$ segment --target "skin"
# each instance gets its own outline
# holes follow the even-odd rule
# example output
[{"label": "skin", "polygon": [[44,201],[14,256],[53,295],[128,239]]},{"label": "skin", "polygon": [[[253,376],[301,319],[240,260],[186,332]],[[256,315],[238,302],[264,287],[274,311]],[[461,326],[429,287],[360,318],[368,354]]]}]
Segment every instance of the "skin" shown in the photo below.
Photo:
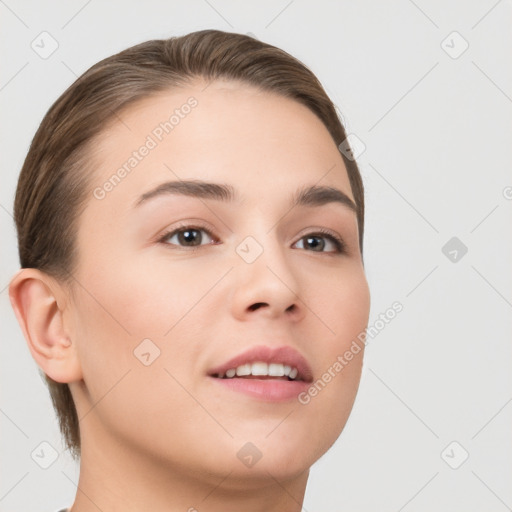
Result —
[{"label": "skin", "polygon": [[[322,122],[306,107],[294,101],[238,83],[218,81],[206,86],[203,82],[147,98],[125,111],[98,139],[94,156],[95,186],[101,186],[146,139],[155,127],[194,95],[199,104],[102,201],[91,197],[78,225],[79,264],[72,291],[37,269],[23,269],[10,281],[10,299],[35,361],[53,380],[69,383],[80,420],[82,450],[79,489],[71,511],[189,511],[301,511],[310,466],[336,441],[348,418],[359,386],[363,350],[306,406],[293,399],[283,402],[266,402],[226,389],[206,376],[209,370],[254,345],[291,345],[307,359],[317,380],[367,327],[371,299],[358,244],[358,227],[355,213],[339,203],[290,208],[290,198],[300,185],[334,186],[353,198],[346,170],[339,151]],[[173,194],[158,197],[132,209],[137,197],[163,182],[180,178],[227,183],[235,188],[240,198],[232,203]],[[156,240],[180,221],[209,229],[195,251],[180,244],[177,235],[160,243]],[[325,227],[342,237],[348,249],[340,255],[327,237],[322,251],[312,249],[304,237]],[[237,254],[236,247],[249,235],[263,247],[263,253],[250,265]],[[132,354],[143,339],[151,339],[161,354],[147,367]],[[236,454],[247,441],[257,446],[263,456],[253,467],[245,467]]]}]

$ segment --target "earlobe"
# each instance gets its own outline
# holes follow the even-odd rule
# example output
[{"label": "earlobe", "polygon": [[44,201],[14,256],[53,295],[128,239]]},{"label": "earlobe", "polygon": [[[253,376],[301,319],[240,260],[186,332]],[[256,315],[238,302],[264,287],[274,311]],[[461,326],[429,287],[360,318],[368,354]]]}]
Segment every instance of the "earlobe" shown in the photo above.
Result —
[{"label": "earlobe", "polygon": [[73,382],[82,378],[82,374],[77,351],[70,337],[70,326],[66,326],[64,322],[64,309],[66,305],[61,287],[54,279],[37,269],[28,268],[22,269],[13,276],[9,286],[9,296],[11,304],[24,335],[29,349],[38,366],[50,377],[57,382]]}]

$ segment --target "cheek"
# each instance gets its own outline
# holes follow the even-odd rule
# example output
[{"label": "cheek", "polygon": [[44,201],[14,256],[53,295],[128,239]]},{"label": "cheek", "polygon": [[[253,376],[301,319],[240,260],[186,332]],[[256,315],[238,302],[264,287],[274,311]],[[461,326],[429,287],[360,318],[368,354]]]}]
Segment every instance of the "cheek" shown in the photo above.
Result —
[{"label": "cheek", "polygon": [[[317,282],[318,290],[311,294],[311,305],[315,304],[315,313],[325,328],[323,330],[326,334],[325,339],[329,341],[329,347],[341,350],[355,339],[366,329],[368,321],[370,308],[370,294],[366,277],[360,266],[356,263],[345,268],[343,272],[329,274],[329,279],[324,279],[321,283]],[[326,355],[330,350],[326,350]]]},{"label": "cheek", "polygon": [[[87,305],[98,327],[98,331],[117,331],[120,337],[130,336],[134,340],[154,337],[158,338],[169,334],[209,292],[222,275],[230,268],[226,264],[223,269],[216,265],[206,265],[199,261],[191,262],[185,259],[170,261],[160,254],[150,265],[135,258],[123,260],[119,259],[117,264],[95,266],[103,270],[93,273],[93,278],[87,279],[87,287],[95,298],[86,297]],[[92,323],[91,317],[86,321]]]},{"label": "cheek", "polygon": [[[94,398],[98,398],[129,370],[133,373],[142,369],[149,375],[154,368],[159,368],[164,377],[161,386],[167,387],[170,376],[163,373],[166,367],[179,379],[189,379],[191,363],[196,360],[202,348],[201,341],[204,337],[203,324],[216,317],[217,311],[203,307],[208,303],[208,292],[228,268],[222,269],[212,265],[199,272],[192,272],[184,260],[171,265],[166,261],[158,262],[150,267],[137,264],[136,259],[130,262],[121,260],[117,265],[90,265],[79,278],[83,285],[77,305],[77,334],[79,338],[79,355],[86,382]],[[144,366],[143,359],[156,361],[149,366]],[[91,268],[102,269],[92,273]],[[141,386],[146,387],[146,381],[142,381]]]},{"label": "cheek", "polygon": [[[191,398],[186,389],[194,393],[193,382],[188,382],[198,346],[195,339],[197,335],[191,327],[187,313],[191,303],[202,290],[197,286],[191,288],[190,293],[178,293],[161,279],[157,282],[127,270],[118,269],[119,274],[112,272],[87,283],[87,292],[83,292],[77,305],[78,316],[79,352],[87,393],[81,413],[83,427],[101,431],[97,426],[99,422],[105,429],[131,444],[173,450],[173,456],[187,458],[181,446],[168,448],[168,441],[172,436],[193,442],[190,425],[204,424],[204,413]],[[142,340],[152,340],[142,351],[138,349]],[[144,352],[149,352],[150,364],[144,365]],[[177,278],[176,286],[183,287],[184,283]],[[159,355],[154,359],[156,349]]]},{"label": "cheek", "polygon": [[329,281],[325,280],[323,291],[310,296],[311,309],[315,310],[322,322],[326,335],[318,340],[316,379],[305,394],[298,399],[305,412],[310,418],[322,418],[322,421],[311,421],[310,427],[319,440],[323,441],[325,451],[335,441],[343,429],[349,416],[359,387],[364,351],[363,337],[368,321],[370,306],[370,296],[368,284],[364,272],[355,265],[353,269],[339,275],[333,274]]}]

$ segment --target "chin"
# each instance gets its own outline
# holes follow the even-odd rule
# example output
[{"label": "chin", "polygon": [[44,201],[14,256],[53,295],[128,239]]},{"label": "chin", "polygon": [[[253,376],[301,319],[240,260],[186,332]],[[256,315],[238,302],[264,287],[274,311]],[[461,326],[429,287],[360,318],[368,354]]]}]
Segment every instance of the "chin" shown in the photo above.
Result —
[{"label": "chin", "polygon": [[250,442],[244,442],[240,448],[237,444],[236,451],[237,460],[233,467],[241,475],[251,474],[256,477],[268,479],[269,475],[280,480],[296,477],[308,470],[311,466],[323,453],[322,447],[318,445],[318,440],[306,437],[290,434],[285,441],[277,437],[272,440],[272,433],[268,438],[262,437],[260,441]]}]

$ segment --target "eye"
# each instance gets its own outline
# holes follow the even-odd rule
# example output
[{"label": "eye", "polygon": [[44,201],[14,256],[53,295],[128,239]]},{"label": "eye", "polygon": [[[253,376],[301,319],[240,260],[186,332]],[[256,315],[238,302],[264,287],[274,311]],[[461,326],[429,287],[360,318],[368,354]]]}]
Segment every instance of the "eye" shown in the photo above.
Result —
[{"label": "eye", "polygon": [[[201,246],[219,243],[214,237],[209,230],[203,227],[190,225],[185,225],[171,230],[162,235],[157,241],[166,245],[184,248],[195,249]],[[339,236],[324,229],[320,229],[319,231],[305,235],[299,239],[295,246],[300,249],[306,249],[314,252],[335,253],[345,253],[345,243]]]},{"label": "eye", "polygon": [[309,249],[315,252],[344,253],[345,251],[345,243],[340,237],[332,233],[322,230],[318,231],[320,232],[311,233],[302,237],[296,244],[302,244],[302,247],[297,248]]},{"label": "eye", "polygon": [[214,242],[213,237],[207,229],[194,226],[183,226],[168,232],[163,235],[158,241],[168,245],[176,245],[180,247],[193,248],[203,245],[211,244]]}]

